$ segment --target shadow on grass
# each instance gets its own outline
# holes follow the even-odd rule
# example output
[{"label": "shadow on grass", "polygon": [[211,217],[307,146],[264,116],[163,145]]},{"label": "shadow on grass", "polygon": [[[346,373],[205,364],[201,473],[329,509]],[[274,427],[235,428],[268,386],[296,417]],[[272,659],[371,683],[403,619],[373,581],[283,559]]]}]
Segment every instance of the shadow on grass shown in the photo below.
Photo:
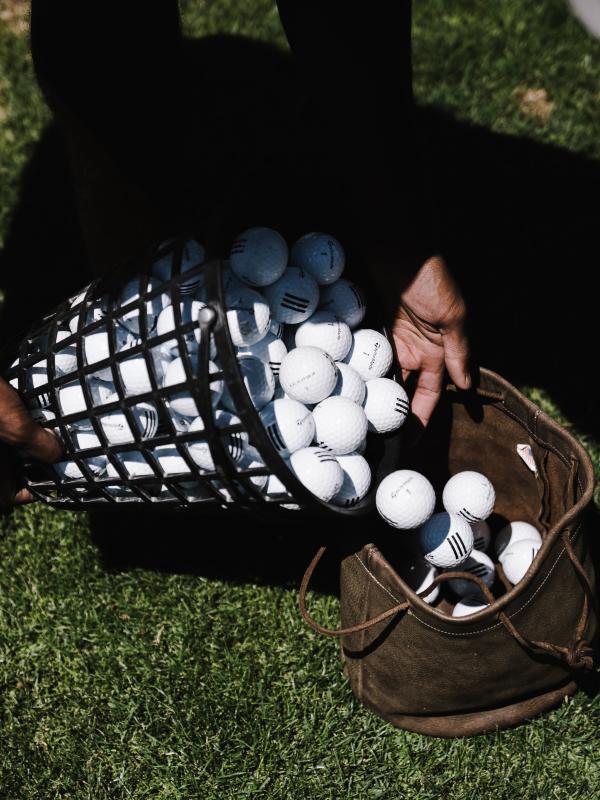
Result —
[{"label": "shadow on grass", "polygon": [[[469,301],[470,335],[477,360],[513,381],[544,388],[582,432],[597,436],[600,431],[590,350],[595,342],[597,300],[589,281],[597,263],[596,209],[587,199],[599,195],[600,165],[581,156],[526,140],[497,135],[428,108],[420,111],[426,153],[438,190],[444,249]],[[326,163],[303,145],[302,115],[295,104],[294,77],[287,58],[266,47],[220,37],[190,44],[192,65],[207,76],[208,94],[189,103],[207,118],[218,118],[220,135],[213,135],[202,181],[203,202],[212,196],[225,217],[214,247],[222,246],[237,231],[250,224],[272,224],[290,238],[311,229],[327,229],[351,244],[354,225],[351,210],[328,176]],[[144,567],[263,582],[295,584],[322,539],[312,526],[265,526],[253,520],[228,516],[226,530],[223,517],[136,512],[93,514],[93,535],[108,568]],[[1,327],[4,343],[87,280],[89,272],[78,224],[66,150],[54,126],[47,128],[23,176],[21,192],[2,258],[2,286],[8,296]],[[325,564],[318,571],[315,587],[335,591],[338,579],[335,564]],[[240,170],[240,165],[251,157],[252,167]],[[398,220],[398,241],[404,233]],[[306,138],[315,142],[314,128]]]}]

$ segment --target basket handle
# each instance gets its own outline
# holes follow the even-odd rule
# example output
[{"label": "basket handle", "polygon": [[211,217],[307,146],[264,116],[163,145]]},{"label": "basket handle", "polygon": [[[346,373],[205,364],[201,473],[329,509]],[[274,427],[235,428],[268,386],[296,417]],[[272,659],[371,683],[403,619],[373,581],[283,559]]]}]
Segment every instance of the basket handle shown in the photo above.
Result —
[{"label": "basket handle", "polygon": [[[561,646],[538,640],[530,640],[519,631],[503,611],[497,612],[497,618],[521,646],[536,654],[551,655],[560,659],[564,659],[570,668],[591,670],[594,665],[594,652],[589,642],[584,638],[589,618],[591,606],[594,602],[593,590],[587,575],[575,553],[569,537],[569,529],[561,531],[561,537],[566,551],[584,590],[584,599],[581,614],[575,630],[575,634],[569,646]],[[309,613],[306,608],[306,593],[314,571],[326,550],[326,546],[320,546],[307,568],[301,583],[299,593],[299,604],[302,617],[313,630],[327,636],[340,637],[370,628],[410,607],[410,602],[406,600],[393,606],[380,614],[356,625],[345,628],[331,629],[321,626]],[[440,583],[455,578],[467,579],[475,583],[482,592],[490,605],[496,600],[490,590],[479,577],[467,572],[454,572],[439,574],[426,589],[418,593],[418,597],[425,597]]]}]

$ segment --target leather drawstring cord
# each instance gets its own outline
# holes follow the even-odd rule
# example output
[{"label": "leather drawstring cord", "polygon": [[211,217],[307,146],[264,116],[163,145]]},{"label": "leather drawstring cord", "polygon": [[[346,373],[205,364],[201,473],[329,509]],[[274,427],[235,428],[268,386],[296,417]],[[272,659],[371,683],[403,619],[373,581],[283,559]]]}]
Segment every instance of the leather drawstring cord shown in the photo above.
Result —
[{"label": "leather drawstring cord", "polygon": [[[571,644],[567,647],[552,644],[548,642],[527,639],[516,627],[504,612],[497,612],[497,618],[522,647],[534,653],[550,655],[565,660],[571,669],[592,669],[594,664],[594,652],[589,642],[584,638],[591,606],[594,602],[593,591],[587,576],[573,549],[569,536],[569,530],[561,531],[561,536],[567,554],[576,572],[584,591],[583,608]],[[391,617],[410,608],[410,602],[406,600],[393,606],[380,614],[366,621],[346,628],[330,629],[323,627],[312,618],[306,608],[306,594],[310,580],[318,564],[326,550],[326,546],[321,546],[309,564],[301,582],[299,593],[299,603],[301,614],[306,623],[318,633],[338,638],[370,628]],[[496,601],[490,590],[479,577],[467,572],[453,572],[438,575],[426,589],[418,593],[418,597],[425,597],[439,584],[450,579],[464,579],[474,582],[479,588],[490,605]]]}]

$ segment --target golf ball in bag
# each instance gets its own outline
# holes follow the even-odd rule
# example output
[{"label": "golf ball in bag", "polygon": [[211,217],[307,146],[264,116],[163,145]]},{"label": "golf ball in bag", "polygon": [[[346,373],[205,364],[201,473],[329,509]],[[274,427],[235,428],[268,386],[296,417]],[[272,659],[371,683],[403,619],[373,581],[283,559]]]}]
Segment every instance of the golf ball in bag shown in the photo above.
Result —
[{"label": "golf ball in bag", "polygon": [[435,492],[430,482],[421,474],[412,470],[398,470],[386,476],[379,484],[376,495],[376,506],[379,513],[386,522],[397,529],[410,530],[418,527],[432,516],[435,506]]},{"label": "golf ball in bag", "polygon": [[324,233],[311,232],[298,239],[293,246],[290,255],[290,262],[296,266],[310,273],[319,285],[331,284],[340,278],[345,266],[345,254],[340,242],[332,236]]},{"label": "golf ball in bag", "polygon": [[452,614],[453,617],[462,617],[474,614],[489,606],[486,601],[482,599],[481,595],[472,595],[462,598],[454,607]]},{"label": "golf ball in bag", "polygon": [[[413,556],[403,560],[397,569],[398,576],[416,593],[420,593],[429,587],[438,574],[437,569],[429,564],[420,556]],[[440,593],[440,587],[439,584],[431,590],[431,592],[422,598],[426,603],[431,604],[436,601]]]},{"label": "golf ball in bag", "polygon": [[522,539],[513,542],[503,551],[502,556],[501,563],[506,577],[510,583],[514,585],[521,581],[535,558],[541,546],[540,542],[534,539]]},{"label": "golf ball in bag", "polygon": [[310,411],[298,401],[291,399],[276,399],[263,408],[260,413],[261,421],[272,444],[282,458],[288,458],[295,451],[306,447],[312,442],[315,431],[314,418]]},{"label": "golf ball in bag", "polygon": [[363,403],[366,392],[366,384],[354,369],[343,362],[337,362],[337,380],[331,395],[345,397],[360,405]]},{"label": "golf ball in bag", "polygon": [[318,447],[308,447],[295,451],[290,457],[290,465],[295,475],[302,484],[317,497],[325,502],[329,502],[339,491],[343,483],[343,471],[335,456],[328,451]]},{"label": "golf ball in bag", "polygon": [[[269,365],[252,355],[239,355],[238,360],[238,365],[242,374],[245,387],[252,403],[257,410],[261,409],[272,399],[275,389],[275,378]],[[230,393],[228,386],[224,384],[221,400],[224,407],[230,411],[235,412],[236,406]]]},{"label": "golf ball in bag", "polygon": [[493,511],[495,500],[495,491],[490,481],[481,473],[473,471],[463,471],[453,476],[445,485],[442,499],[444,508],[451,513],[458,514],[471,523],[487,519]]},{"label": "golf ball in bag", "polygon": [[338,462],[343,472],[343,482],[341,488],[332,499],[332,503],[339,506],[350,507],[355,505],[365,497],[369,490],[371,483],[371,470],[368,463],[364,457],[356,453],[337,456]]},{"label": "golf ball in bag", "polygon": [[264,288],[264,294],[269,304],[272,317],[276,320],[288,324],[298,324],[308,319],[316,309],[319,301],[319,288],[313,277],[308,273],[296,267],[288,267],[282,276],[275,283]]},{"label": "golf ball in bag", "polygon": [[[241,461],[249,441],[247,432],[243,431],[226,431],[221,436],[224,446],[230,457],[236,463]],[[207,441],[191,442],[187,447],[192,460],[202,469],[211,472],[215,469],[214,461]],[[237,425],[241,425],[240,419],[227,411],[217,410],[214,416],[214,421],[217,428],[224,429]],[[205,428],[202,417],[198,417],[189,425],[188,432],[203,432]]]},{"label": "golf ball in bag", "polygon": [[350,350],[343,360],[348,364],[366,381],[384,376],[390,369],[393,357],[392,347],[386,337],[377,331],[370,329],[362,329],[355,332]]},{"label": "golf ball in bag", "polygon": [[242,284],[239,288],[232,288],[227,291],[225,297],[225,302],[227,309],[227,321],[232,342],[236,346],[250,345],[259,341],[267,334],[270,324],[270,310],[267,302],[261,293]]},{"label": "golf ball in bag", "polygon": [[[206,251],[201,243],[193,239],[185,241],[182,248],[180,269],[177,271],[177,255],[175,251],[169,252],[156,260],[152,267],[152,274],[164,282],[168,281],[178,273],[182,274],[202,265],[206,257]],[[200,272],[186,280],[182,278],[177,284],[181,295],[199,295],[203,289],[204,281],[203,274]],[[173,240],[169,240],[160,247],[170,244]]]},{"label": "golf ball in bag", "polygon": [[481,521],[470,525],[473,531],[474,541],[474,549],[483,552],[487,552],[491,541],[491,532],[488,523],[485,521]]},{"label": "golf ball in bag", "polygon": [[301,402],[311,404],[320,402],[330,395],[336,383],[337,377],[337,368],[331,357],[322,350],[316,347],[300,347],[290,351],[283,359],[279,374],[279,379],[281,386],[287,395]]},{"label": "golf ball in bag", "polygon": [[470,525],[461,516],[445,512],[433,515],[422,527],[420,533],[420,540],[423,556],[432,565],[441,568],[451,568],[456,567],[464,562],[470,554],[473,548],[473,534]]},{"label": "golf ball in bag", "polygon": [[277,231],[264,227],[254,227],[243,232],[236,238],[232,245],[229,257],[231,269],[236,276],[245,283],[255,287],[262,287],[272,284],[282,276],[288,263],[288,248],[284,239]]},{"label": "golf ball in bag", "polygon": [[282,339],[270,332],[256,344],[241,346],[238,350],[238,356],[247,355],[252,355],[269,365],[274,375],[278,376],[282,361],[288,351],[286,346]]},{"label": "golf ball in bag", "polygon": [[331,451],[336,455],[342,455],[351,453],[361,446],[366,437],[368,424],[365,413],[361,406],[344,397],[328,397],[317,405],[312,411],[315,424],[315,441],[318,446]]},{"label": "golf ball in bag", "polygon": [[503,558],[503,554],[507,547],[518,541],[525,539],[536,541],[541,545],[542,541],[542,537],[536,528],[529,523],[522,521],[514,521],[502,528],[497,535],[493,545],[499,561],[502,562]]},{"label": "golf ball in bag", "polygon": [[347,354],[352,344],[352,334],[348,325],[337,318],[333,312],[321,309],[316,311],[307,321],[299,325],[295,334],[295,343],[296,347],[309,346],[315,346],[320,348],[330,355],[334,361],[341,361]]},{"label": "golf ball in bag", "polygon": [[[480,578],[487,587],[491,587],[495,578],[495,567],[493,561],[484,553],[474,548],[469,555],[460,565],[459,570],[462,572],[468,572]],[[456,578],[452,578],[447,581],[447,583],[455,594],[461,597],[473,594],[480,595],[482,602],[485,602],[485,597],[476,584],[466,579]]]},{"label": "golf ball in bag", "polygon": [[375,378],[366,382],[366,395],[364,399],[363,406],[368,422],[370,431],[380,434],[388,433],[399,428],[405,422],[409,409],[409,402],[407,394],[400,384],[390,379],[384,378]]},{"label": "golf ball in bag", "polygon": [[366,311],[366,307],[362,291],[353,283],[342,278],[332,284],[321,288],[320,307],[333,312],[338,318],[348,324],[351,329],[355,328],[363,321]]}]

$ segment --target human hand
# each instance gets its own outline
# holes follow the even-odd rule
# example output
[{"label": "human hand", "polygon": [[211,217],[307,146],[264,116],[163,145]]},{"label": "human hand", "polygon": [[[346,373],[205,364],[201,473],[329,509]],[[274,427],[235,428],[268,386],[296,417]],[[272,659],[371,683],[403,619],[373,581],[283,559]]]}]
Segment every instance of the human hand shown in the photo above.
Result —
[{"label": "human hand", "polygon": [[0,378],[0,443],[7,446],[0,449],[0,508],[33,501],[33,497],[27,489],[18,487],[10,448],[17,448],[29,456],[43,462],[52,463],[60,459],[62,451],[62,445],[55,434],[36,423],[32,418],[17,393],[7,382]]},{"label": "human hand", "polygon": [[416,387],[411,404],[412,413],[426,426],[441,395],[445,367],[457,388],[470,389],[471,381],[467,366],[469,350],[464,330],[466,307],[459,289],[441,256],[432,256],[424,262],[409,285],[402,291],[392,328],[397,357],[402,370],[402,378],[406,381],[411,374],[418,372]]}]

